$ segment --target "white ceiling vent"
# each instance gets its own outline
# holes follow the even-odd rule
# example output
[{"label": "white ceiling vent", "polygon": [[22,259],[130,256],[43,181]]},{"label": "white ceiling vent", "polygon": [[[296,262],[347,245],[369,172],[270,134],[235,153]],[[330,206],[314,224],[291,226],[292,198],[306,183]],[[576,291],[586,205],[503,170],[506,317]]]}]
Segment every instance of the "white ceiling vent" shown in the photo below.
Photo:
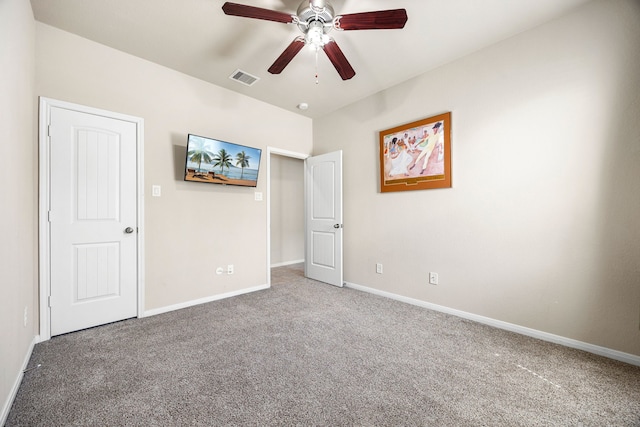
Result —
[{"label": "white ceiling vent", "polygon": [[232,73],[232,74],[229,78],[243,84],[247,86],[251,86],[257,82],[259,78],[243,71],[238,69]]}]

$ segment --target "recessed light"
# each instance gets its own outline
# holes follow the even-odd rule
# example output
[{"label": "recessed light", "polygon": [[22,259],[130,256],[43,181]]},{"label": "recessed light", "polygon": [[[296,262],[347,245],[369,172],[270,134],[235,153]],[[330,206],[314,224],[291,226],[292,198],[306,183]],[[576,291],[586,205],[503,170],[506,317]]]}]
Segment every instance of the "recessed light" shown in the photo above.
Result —
[{"label": "recessed light", "polygon": [[303,102],[297,105],[298,110],[299,109],[302,110],[306,110],[310,107],[309,106],[307,103]]}]

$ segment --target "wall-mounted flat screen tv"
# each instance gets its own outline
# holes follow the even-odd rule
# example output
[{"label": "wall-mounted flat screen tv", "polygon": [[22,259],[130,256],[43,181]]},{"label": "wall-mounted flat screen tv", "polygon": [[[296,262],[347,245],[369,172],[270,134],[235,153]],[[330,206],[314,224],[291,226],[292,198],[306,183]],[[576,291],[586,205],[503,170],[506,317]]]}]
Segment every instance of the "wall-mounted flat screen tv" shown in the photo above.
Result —
[{"label": "wall-mounted flat screen tv", "polygon": [[258,176],[262,149],[245,146],[210,138],[189,134],[187,144],[184,181],[256,187]]}]

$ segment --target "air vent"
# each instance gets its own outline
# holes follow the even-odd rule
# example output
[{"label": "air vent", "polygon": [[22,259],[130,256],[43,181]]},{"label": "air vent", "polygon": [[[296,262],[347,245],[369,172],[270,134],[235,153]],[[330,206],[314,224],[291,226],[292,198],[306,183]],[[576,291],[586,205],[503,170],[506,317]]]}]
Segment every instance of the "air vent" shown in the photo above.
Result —
[{"label": "air vent", "polygon": [[241,70],[237,69],[230,77],[229,75],[229,78],[243,84],[247,86],[251,86],[256,83],[259,79],[258,77],[252,75]]}]

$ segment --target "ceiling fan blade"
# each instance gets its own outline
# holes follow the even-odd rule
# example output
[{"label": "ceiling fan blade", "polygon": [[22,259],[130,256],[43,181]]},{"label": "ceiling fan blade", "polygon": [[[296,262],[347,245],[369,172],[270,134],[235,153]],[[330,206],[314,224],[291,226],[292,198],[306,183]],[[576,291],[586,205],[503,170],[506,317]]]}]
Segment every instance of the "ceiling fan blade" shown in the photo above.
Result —
[{"label": "ceiling fan blade", "polygon": [[291,61],[297,54],[302,48],[305,44],[303,37],[297,37],[282,53],[275,61],[268,70],[271,74],[280,74],[283,70]]},{"label": "ceiling fan blade", "polygon": [[348,80],[355,76],[355,72],[348,61],[343,53],[337,44],[334,40],[330,40],[323,48],[327,56],[336,69],[339,74],[343,80]]},{"label": "ceiling fan blade", "polygon": [[225,2],[222,9],[226,15],[230,15],[242,17],[266,20],[284,23],[290,23],[294,22],[292,15],[277,11],[229,2]]},{"label": "ceiling fan blade", "polygon": [[405,9],[390,10],[367,12],[341,15],[336,17],[335,24],[335,28],[339,30],[358,30],[381,29],[399,29],[404,27],[408,17]]}]

